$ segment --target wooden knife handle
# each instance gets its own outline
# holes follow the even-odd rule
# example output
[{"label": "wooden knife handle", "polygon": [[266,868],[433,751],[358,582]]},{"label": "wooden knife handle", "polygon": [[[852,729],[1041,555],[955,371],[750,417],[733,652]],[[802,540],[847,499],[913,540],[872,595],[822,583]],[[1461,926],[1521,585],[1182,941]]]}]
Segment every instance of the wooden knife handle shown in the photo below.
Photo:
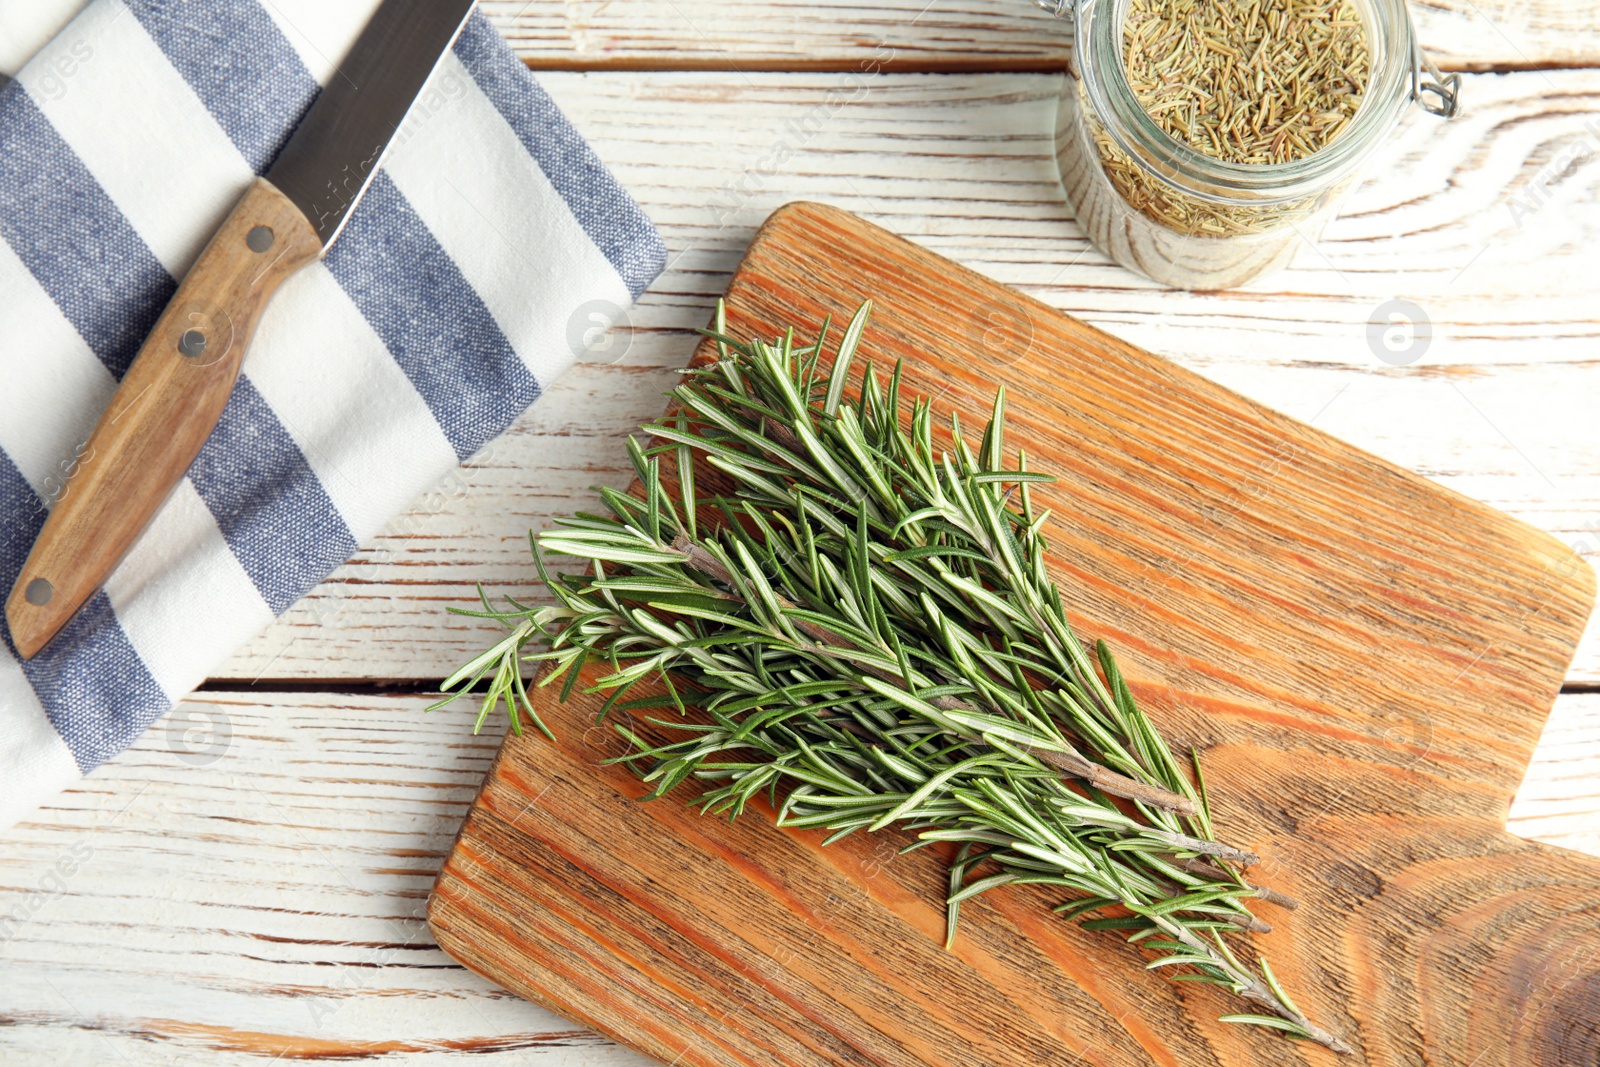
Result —
[{"label": "wooden knife handle", "polygon": [[225,409],[251,337],[270,296],[288,276],[319,257],[323,247],[311,223],[276,187],[258,178],[204,250],[151,332],[84,447],[10,594],[5,611],[14,643],[24,659],[38,652],[105,581],[189,467]]}]

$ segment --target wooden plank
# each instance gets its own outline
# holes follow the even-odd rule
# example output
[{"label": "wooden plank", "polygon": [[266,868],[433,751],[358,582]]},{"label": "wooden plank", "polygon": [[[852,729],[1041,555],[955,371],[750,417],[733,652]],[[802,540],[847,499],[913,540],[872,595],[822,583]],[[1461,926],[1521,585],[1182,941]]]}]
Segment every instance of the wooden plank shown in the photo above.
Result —
[{"label": "wooden plank", "polygon": [[[1070,31],[1026,0],[888,0],[870,5],[841,0],[804,4],[734,0],[559,0],[485,0],[484,9],[527,62],[539,69],[627,69],[860,70],[878,63],[897,70],[1057,70],[1070,53]],[[1518,68],[1593,65],[1600,61],[1600,28],[1592,3],[1438,0],[1412,6],[1420,38],[1436,59],[1450,69]]]},{"label": "wooden plank", "polygon": [[430,1063],[470,1050],[491,1063],[572,1063],[627,1067],[642,1062],[564,1021],[516,1000],[449,961],[427,935],[422,913],[431,882],[494,753],[496,736],[473,737],[467,708],[424,714],[426,698],[322,693],[267,695],[219,692],[196,696],[141,738],[132,749],[4,835],[0,859],[0,1062],[62,1064],[236,1064],[382,1056],[385,1063]]},{"label": "wooden plank", "polygon": [[[1600,238],[1600,202],[1592,160],[1562,154],[1584,146],[1600,71],[1468,77],[1477,105],[1452,125],[1420,118],[1389,146],[1318,249],[1305,249],[1290,270],[1243,291],[1202,295],[1162,290],[1111,264],[1088,247],[1059,195],[1050,133],[1060,79],[1046,75],[881,76],[859,90],[839,75],[544,74],[545,84],[661,227],[673,252],[669,270],[628,318],[614,347],[573,370],[508,434],[412,510],[219,672],[224,679],[439,679],[483,646],[490,629],[443,613],[447,605],[471,605],[477,581],[499,594],[538,595],[524,533],[589,502],[588,484],[625,485],[623,434],[653,415],[755,227],[776,205],[801,196],[856,209],[934,249],[1259,400],[1546,529],[1600,560],[1600,462],[1591,423],[1600,395],[1593,347],[1597,326],[1590,257]],[[1415,366],[1389,366],[1367,344],[1368,318],[1394,295],[1417,301],[1432,319],[1432,343]],[[1519,227],[1510,210],[1551,166],[1563,176]],[[1600,629],[1592,628],[1569,680],[1600,683]]]},{"label": "wooden plank", "polygon": [[[426,696],[233,692],[201,693],[107,766],[0,839],[0,1062],[67,1066],[264,1064],[281,1051],[369,1057],[386,1045],[385,1063],[430,1064],[470,1048],[477,1062],[639,1067],[646,1061],[502,991],[446,959],[414,916],[499,741],[499,724],[473,739],[465,706],[425,715]],[[1600,694],[1561,697],[1512,812],[1511,831],[1599,857]],[[226,715],[226,728],[206,728],[206,717]]]},{"label": "wooden plank", "polygon": [[[729,332],[773,336],[791,314],[846,320],[856,291],[893,293],[861,358],[904,365],[903,388],[980,425],[996,379],[1008,385],[1007,440],[1058,480],[1036,487],[1036,505],[1051,515],[1049,564],[1078,630],[1111,643],[1138,698],[1155,707],[1176,750],[1203,753],[1219,832],[1264,856],[1260,874],[1306,903],[1298,912],[1274,914],[1273,961],[1304,1007],[1373,1062],[1563,1063],[1584,1057],[1589,1000],[1600,988],[1600,934],[1585,918],[1600,905],[1600,862],[1531,848],[1498,830],[1595,599],[1596,578],[1557,540],[1075,321],[836,208],[801,202],[772,216],[757,236],[728,289]],[[629,767],[596,762],[610,748],[593,724],[606,698],[581,687],[566,705],[546,687],[534,699],[559,742],[509,736],[438,880],[429,925],[450,953],[490,978],[664,1061],[689,1065],[1026,1065],[1075,1054],[1109,1064],[1320,1062],[1320,1056],[1212,1022],[1238,1003],[1111,970],[1124,945],[1049,917],[1048,907],[1078,894],[996,894],[950,953],[938,948],[943,858],[926,849],[882,864],[883,838],[863,834],[824,850],[821,833],[777,830],[766,818],[711,823],[686,806],[631,803],[649,790]],[[1035,342],[1020,357],[976,334],[940,346],[946,326],[996,306]],[[1555,988],[1541,979],[1572,956],[1578,976]],[[631,726],[658,743],[677,734],[636,717]],[[1441,985],[1432,976],[1463,965],[1473,977]]]},{"label": "wooden plank", "polygon": [[1561,696],[1544,731],[1527,775],[1509,812],[1508,830],[1516,835],[1600,856],[1600,693]]}]

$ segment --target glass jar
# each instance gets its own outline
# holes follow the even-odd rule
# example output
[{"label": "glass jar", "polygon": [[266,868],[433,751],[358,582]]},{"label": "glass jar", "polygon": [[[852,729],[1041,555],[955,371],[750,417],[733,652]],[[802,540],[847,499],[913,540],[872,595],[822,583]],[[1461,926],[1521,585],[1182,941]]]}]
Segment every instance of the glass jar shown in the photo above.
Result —
[{"label": "glass jar", "polygon": [[1448,117],[1456,112],[1460,75],[1445,78],[1423,57],[1405,0],[1352,0],[1364,21],[1371,66],[1364,96],[1350,125],[1327,146],[1301,159],[1279,164],[1239,164],[1218,160],[1172,138],[1145,112],[1129,83],[1123,57],[1123,26],[1130,0],[1035,0],[1041,6],[1075,22],[1074,54],[1059,106],[1056,146],[1064,192],[1092,242],[1117,262],[1170,286],[1200,290],[1235,287],[1287,263],[1302,242],[1314,242],[1358,177],[1359,168],[1392,131],[1411,100],[1430,112]]}]

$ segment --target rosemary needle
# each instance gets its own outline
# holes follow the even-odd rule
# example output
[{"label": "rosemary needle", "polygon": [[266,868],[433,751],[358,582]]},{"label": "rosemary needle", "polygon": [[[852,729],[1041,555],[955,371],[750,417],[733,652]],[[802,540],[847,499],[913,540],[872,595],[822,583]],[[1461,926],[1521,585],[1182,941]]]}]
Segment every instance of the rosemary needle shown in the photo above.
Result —
[{"label": "rosemary needle", "polygon": [[[1348,1045],[1301,1014],[1262,959],[1259,972],[1239,960],[1228,939],[1271,928],[1250,913],[1247,900],[1295,903],[1242,877],[1254,855],[1215,839],[1208,802],[1135,701],[1107,645],[1079,640],[1046,567],[1045,521],[1030,489],[1050,476],[1006,463],[1004,390],[975,451],[952,418],[950,447],[936,447],[930,402],[905,396],[898,367],[886,378],[867,366],[854,398],[845,396],[853,359],[871,304],[855,314],[829,368],[823,359],[828,324],[815,344],[729,338],[718,306],[718,362],[690,372],[673,394],[679,413],[649,427],[651,447],[629,441],[641,495],[601,490],[608,515],[580,514],[539,535],[534,555],[556,603],[464,613],[501,620],[509,633],[445,682],[446,704],[489,678],[478,725],[499,705],[545,730],[522,682],[522,662],[548,664],[540,685],[561,681],[565,700],[590,660],[610,666],[587,690],[607,694],[604,709],[646,713],[644,728],[616,724],[632,764],[661,797],[692,778],[701,810],[737,817],[755,796],[769,797],[781,825],[829,830],[827,841],[897,825],[914,835],[906,850],[952,842],[947,939],[954,939],[962,901],[1009,884],[1049,884],[1070,898],[1057,910],[1156,953],[1144,966],[1228,989],[1265,1011],[1224,1016],[1349,1052]],[[590,574],[551,574],[551,554],[590,560]]]}]

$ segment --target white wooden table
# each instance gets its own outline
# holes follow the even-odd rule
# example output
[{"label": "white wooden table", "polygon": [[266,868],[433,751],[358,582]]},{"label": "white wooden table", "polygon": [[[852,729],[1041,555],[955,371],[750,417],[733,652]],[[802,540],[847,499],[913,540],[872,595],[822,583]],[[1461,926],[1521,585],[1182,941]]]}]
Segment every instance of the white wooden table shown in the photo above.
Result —
[{"label": "white wooden table", "polygon": [[[1244,290],[1206,296],[1163,290],[1113,266],[1087,245],[1059,191],[1050,140],[1067,39],[1061,27],[1019,0],[887,0],[869,8],[839,0],[503,0],[485,5],[666,236],[671,266],[602,351],[554,385],[532,413],[358,554],[132,749],[0,838],[0,1063],[255,1064],[332,1056],[417,1064],[475,1052],[477,1063],[620,1065],[639,1058],[501,991],[454,964],[432,944],[421,918],[428,887],[496,747],[501,726],[474,738],[466,706],[424,716],[436,682],[485,641],[488,629],[444,613],[473,599],[473,586],[536,597],[525,532],[592,500],[588,485],[625,483],[624,435],[654,414],[754,229],[774,206],[799,197],[834,202],[1258,399],[1553,532],[1595,559],[1600,547],[1600,10],[1578,0],[1436,0],[1416,7],[1422,34],[1448,69],[1464,70],[1466,113],[1449,125],[1419,117],[1389,145],[1317,249],[1304,249],[1290,270]],[[1510,818],[1515,832],[1600,855],[1600,628],[1592,626]],[[1367,343],[1367,322],[1377,305],[1397,296],[1420,304],[1433,324],[1427,353],[1409,367],[1381,363]]]}]

